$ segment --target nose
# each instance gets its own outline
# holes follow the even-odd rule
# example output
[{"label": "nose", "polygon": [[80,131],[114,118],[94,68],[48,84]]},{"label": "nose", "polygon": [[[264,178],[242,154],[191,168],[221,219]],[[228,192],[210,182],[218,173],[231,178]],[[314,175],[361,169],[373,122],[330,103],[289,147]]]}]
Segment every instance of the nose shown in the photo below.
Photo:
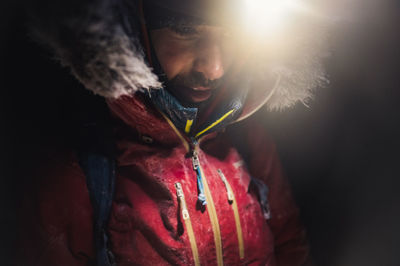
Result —
[{"label": "nose", "polygon": [[194,70],[203,74],[206,79],[211,80],[215,80],[220,78],[224,75],[224,71],[222,53],[220,45],[215,41],[211,40],[207,40],[198,46],[197,55],[196,59],[194,63]]}]

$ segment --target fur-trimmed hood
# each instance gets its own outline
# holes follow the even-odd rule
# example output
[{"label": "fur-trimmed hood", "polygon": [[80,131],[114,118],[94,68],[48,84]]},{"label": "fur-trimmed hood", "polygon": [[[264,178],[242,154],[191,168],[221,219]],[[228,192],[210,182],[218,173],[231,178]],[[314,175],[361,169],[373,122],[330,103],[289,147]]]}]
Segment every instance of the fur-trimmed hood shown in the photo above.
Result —
[{"label": "fur-trimmed hood", "polygon": [[[43,0],[45,4],[28,7],[31,18],[32,31],[36,39],[53,50],[56,57],[62,65],[70,68],[74,76],[88,89],[97,94],[107,98],[117,98],[123,95],[130,95],[139,90],[154,88],[158,88],[162,85],[145,60],[144,53],[139,38],[140,25],[136,7],[134,1],[118,0],[53,1]],[[312,97],[314,89],[325,85],[327,81],[322,63],[322,59],[327,55],[326,48],[326,25],[314,17],[302,16],[283,32],[266,46],[256,52],[257,56],[251,62],[253,88],[257,87],[262,97],[256,96],[251,98],[257,99],[257,103],[250,103],[252,109],[266,103],[270,111],[292,106],[299,101],[305,103]],[[269,78],[276,81],[268,82]]]}]

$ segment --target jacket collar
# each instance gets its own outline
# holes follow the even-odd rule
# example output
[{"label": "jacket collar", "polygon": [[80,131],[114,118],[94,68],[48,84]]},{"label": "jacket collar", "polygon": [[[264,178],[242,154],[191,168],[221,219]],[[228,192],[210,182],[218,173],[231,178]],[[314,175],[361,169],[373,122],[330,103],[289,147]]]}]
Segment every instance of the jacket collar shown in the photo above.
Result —
[{"label": "jacket collar", "polygon": [[192,139],[195,140],[205,135],[223,128],[237,119],[241,113],[247,96],[248,88],[248,83],[246,79],[234,88],[230,89],[226,94],[221,101],[215,100],[218,101],[215,109],[205,118],[205,122],[199,124],[198,115],[198,108],[184,106],[171,94],[164,88],[150,90],[146,93],[152,102],[163,114],[167,116],[178,129]]}]

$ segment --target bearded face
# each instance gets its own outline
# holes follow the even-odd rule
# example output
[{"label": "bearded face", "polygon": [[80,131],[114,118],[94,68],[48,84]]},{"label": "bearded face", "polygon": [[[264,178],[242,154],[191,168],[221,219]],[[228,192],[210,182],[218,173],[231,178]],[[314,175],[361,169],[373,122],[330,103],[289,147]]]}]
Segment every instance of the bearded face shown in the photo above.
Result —
[{"label": "bearded face", "polygon": [[154,30],[151,31],[151,36],[154,49],[161,66],[168,79],[166,84],[166,88],[185,105],[197,105],[205,102],[211,98],[221,87],[226,78],[226,74],[232,67],[236,55],[239,51],[232,40],[230,35],[223,27],[199,25],[200,26],[185,26],[177,28],[171,27]]}]

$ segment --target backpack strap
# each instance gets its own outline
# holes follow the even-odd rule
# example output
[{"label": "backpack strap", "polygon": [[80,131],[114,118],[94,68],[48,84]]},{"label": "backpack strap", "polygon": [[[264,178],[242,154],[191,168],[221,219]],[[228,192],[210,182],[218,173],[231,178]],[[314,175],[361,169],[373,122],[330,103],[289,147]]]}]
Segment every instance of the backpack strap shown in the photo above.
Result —
[{"label": "backpack strap", "polygon": [[115,187],[115,171],[116,167],[115,152],[115,143],[113,133],[113,121],[110,115],[109,110],[102,98],[96,96],[88,95],[82,102],[82,109],[79,113],[79,134],[76,141],[79,161],[79,163],[85,175],[87,187],[93,211],[93,238],[95,250],[95,266],[110,266],[115,265],[114,257],[109,248],[107,228],[113,200]]},{"label": "backpack strap", "polygon": [[93,210],[94,225],[93,226],[93,233],[96,255],[96,266],[108,266],[115,265],[113,254],[108,248],[108,238],[106,230],[111,209],[115,186],[115,161],[103,155],[89,152],[81,152],[79,155],[80,164],[86,176],[86,181]]}]

